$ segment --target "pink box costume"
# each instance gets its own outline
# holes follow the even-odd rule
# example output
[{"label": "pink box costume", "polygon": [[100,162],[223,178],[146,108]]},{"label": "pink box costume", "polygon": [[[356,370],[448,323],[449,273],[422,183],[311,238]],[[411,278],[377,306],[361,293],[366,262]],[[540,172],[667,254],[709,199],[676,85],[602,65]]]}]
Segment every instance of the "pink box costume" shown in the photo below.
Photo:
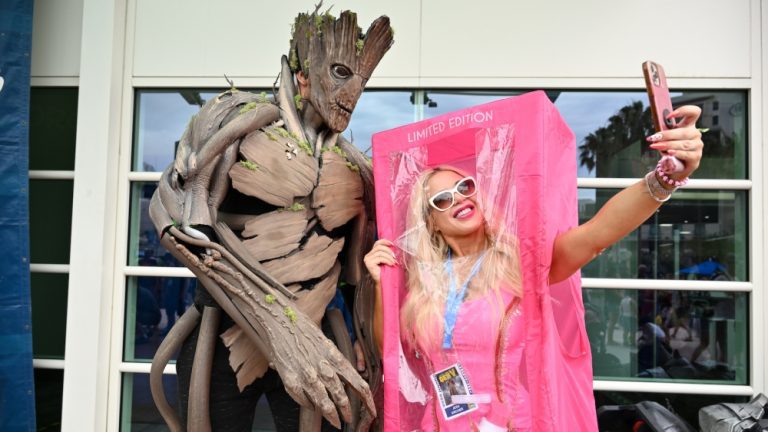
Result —
[{"label": "pink box costume", "polygon": [[[403,342],[403,334],[411,329],[400,329],[400,310],[408,292],[403,266],[382,268],[382,292],[384,307],[384,420],[385,431],[473,430],[483,420],[510,430],[558,431],[597,431],[592,385],[591,357],[584,324],[579,273],[551,287],[547,282],[555,235],[577,224],[575,144],[573,135],[543,91],[531,93],[463,110],[377,134],[373,137],[374,169],[379,237],[396,241],[402,247],[401,256],[408,253],[409,237],[404,219],[414,181],[425,169],[448,165],[476,178],[484,215],[500,242],[514,247],[521,274],[522,299],[503,290],[481,297],[460,299],[453,328],[447,321],[432,323],[440,334],[448,333],[443,347],[415,347]],[[474,283],[483,285],[481,271]]]}]

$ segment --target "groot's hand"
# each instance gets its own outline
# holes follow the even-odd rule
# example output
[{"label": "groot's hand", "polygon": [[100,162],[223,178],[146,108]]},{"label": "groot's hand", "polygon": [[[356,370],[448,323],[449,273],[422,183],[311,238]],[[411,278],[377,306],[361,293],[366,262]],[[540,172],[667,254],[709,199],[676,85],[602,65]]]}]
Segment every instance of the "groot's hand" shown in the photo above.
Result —
[{"label": "groot's hand", "polygon": [[[182,259],[195,273],[215,300],[249,337],[269,361],[269,366],[276,370],[282,378],[286,390],[296,402],[303,406],[317,409],[332,425],[341,428],[338,412],[347,423],[352,421],[351,405],[342,382],[348,384],[351,390],[358,394],[371,416],[375,417],[375,405],[368,385],[353,367],[311,319],[296,308],[293,302],[282,292],[274,289],[268,282],[240,263],[238,259],[219,244],[193,238],[172,227],[167,235],[163,238],[176,257]],[[202,257],[197,256],[177,240],[206,249]]]}]

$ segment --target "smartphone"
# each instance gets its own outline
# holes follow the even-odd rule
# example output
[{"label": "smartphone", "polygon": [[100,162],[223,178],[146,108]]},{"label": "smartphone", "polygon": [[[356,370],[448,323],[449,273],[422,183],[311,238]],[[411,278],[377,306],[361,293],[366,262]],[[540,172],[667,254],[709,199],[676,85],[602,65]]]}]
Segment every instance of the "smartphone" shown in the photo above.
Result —
[{"label": "smartphone", "polygon": [[[665,74],[663,68],[660,64],[650,61],[645,61],[642,66],[652,117],[652,121],[656,132],[661,132],[676,127],[676,122],[674,118],[667,118],[673,109]],[[663,172],[670,174],[683,171],[685,166],[681,161],[665,152],[661,152],[663,156],[660,162],[660,166]]]},{"label": "smartphone", "polygon": [[667,119],[667,117],[673,110],[665,73],[663,67],[658,63],[651,61],[645,61],[642,66],[648,96],[649,100],[654,128],[658,132],[674,128],[676,124],[674,119]]}]

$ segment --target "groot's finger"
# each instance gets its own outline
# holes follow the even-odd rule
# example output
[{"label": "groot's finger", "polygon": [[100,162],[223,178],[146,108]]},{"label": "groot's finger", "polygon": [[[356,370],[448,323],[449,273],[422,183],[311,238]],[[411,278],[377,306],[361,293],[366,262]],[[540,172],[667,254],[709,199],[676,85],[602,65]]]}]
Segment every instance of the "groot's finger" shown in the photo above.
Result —
[{"label": "groot's finger", "polygon": [[343,381],[350,385],[351,389],[358,395],[370,413],[375,416],[376,410],[372,394],[367,382],[361,378],[359,374],[350,367],[348,371],[347,369],[340,370],[339,375]]},{"label": "groot's finger", "polygon": [[333,368],[325,361],[321,361],[319,365],[319,375],[322,381],[345,422],[352,422],[352,413],[349,399],[348,398],[345,389]]},{"label": "groot's finger", "polygon": [[291,396],[291,398],[303,407],[313,408],[313,404],[305,395],[304,389],[295,373],[289,372],[278,371],[280,375],[287,393]]},{"label": "groot's finger", "polygon": [[338,429],[341,427],[341,422],[335,405],[329,398],[325,386],[318,380],[305,388],[305,393],[309,399],[313,402],[315,407],[332,425]]}]

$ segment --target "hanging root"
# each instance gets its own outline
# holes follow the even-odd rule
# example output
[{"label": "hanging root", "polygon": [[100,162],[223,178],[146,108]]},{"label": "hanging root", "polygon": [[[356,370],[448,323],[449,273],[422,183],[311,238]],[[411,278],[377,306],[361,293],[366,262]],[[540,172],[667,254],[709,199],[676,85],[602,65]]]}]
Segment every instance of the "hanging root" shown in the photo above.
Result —
[{"label": "hanging root", "polygon": [[162,379],[163,371],[174,353],[178,351],[184,341],[197,325],[200,314],[194,306],[188,308],[186,312],[182,315],[166,336],[158,348],[151,366],[150,377],[150,387],[153,399],[161,415],[172,432],[183,432],[183,428],[180,420],[176,412],[167,401],[163,387]]},{"label": "hanging root", "polygon": [[[327,309],[326,315],[339,350],[352,365],[357,365],[357,358],[343,315],[339,309]],[[349,398],[353,417],[352,421],[345,425],[345,431],[354,431],[359,420],[360,408],[360,401],[354,392],[347,388],[347,394]]]},{"label": "hanging root", "polygon": [[211,427],[209,407],[211,374],[217,334],[220,319],[221,309],[205,306],[203,312],[193,364],[189,391],[188,412],[188,431],[193,432],[211,432]]},{"label": "hanging root", "polygon": [[322,423],[322,415],[319,411],[315,410],[302,406],[300,409],[300,417],[299,432],[320,432]]}]

